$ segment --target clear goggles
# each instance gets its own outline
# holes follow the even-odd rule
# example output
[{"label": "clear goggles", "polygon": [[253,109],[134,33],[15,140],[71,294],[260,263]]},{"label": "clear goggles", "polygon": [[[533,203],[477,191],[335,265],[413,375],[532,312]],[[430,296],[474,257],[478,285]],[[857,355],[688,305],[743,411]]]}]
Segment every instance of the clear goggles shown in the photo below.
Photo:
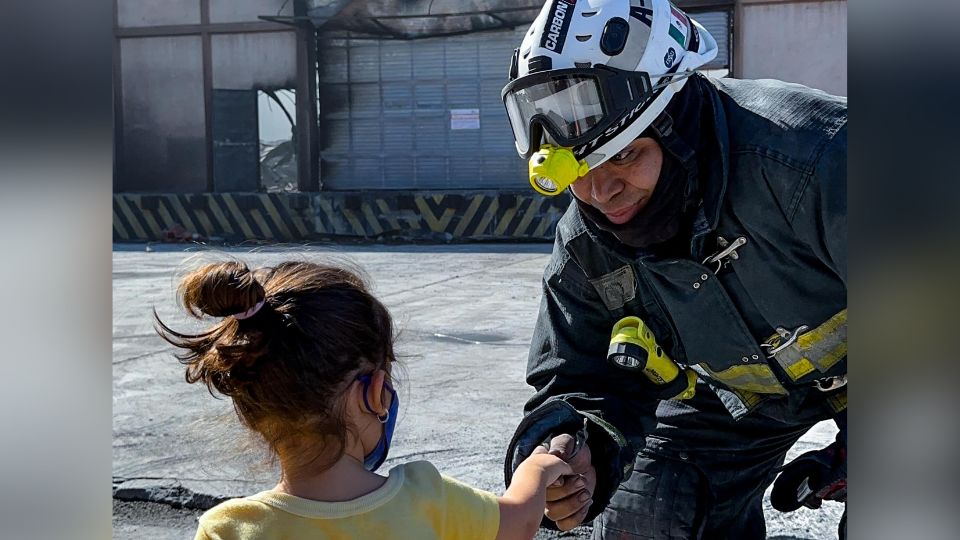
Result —
[{"label": "clear goggles", "polygon": [[525,160],[538,151],[545,130],[559,147],[571,148],[585,144],[596,138],[620,119],[623,114],[651,100],[657,91],[686,74],[665,74],[671,81],[652,86],[649,73],[616,69],[605,66],[592,68],[574,68],[537,72],[511,81],[502,89],[502,97],[514,135],[518,152]]}]

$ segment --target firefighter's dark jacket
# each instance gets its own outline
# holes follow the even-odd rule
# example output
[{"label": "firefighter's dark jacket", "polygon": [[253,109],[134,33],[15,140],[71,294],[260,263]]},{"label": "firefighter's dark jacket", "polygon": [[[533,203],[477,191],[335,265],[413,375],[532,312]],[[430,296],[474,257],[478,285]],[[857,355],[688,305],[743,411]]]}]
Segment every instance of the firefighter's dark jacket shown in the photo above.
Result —
[{"label": "firefighter's dark jacket", "polygon": [[[801,86],[775,81],[717,80],[696,76],[690,80],[699,86],[705,107],[712,111],[714,139],[694,157],[707,175],[687,257],[664,257],[627,248],[586,220],[573,202],[558,224],[554,249],[544,273],[542,299],[527,367],[527,382],[536,388],[506,455],[505,474],[508,485],[515,466],[548,436],[575,429],[588,419],[589,443],[599,478],[588,520],[601,512],[620,483],[632,470],[635,454],[643,448],[645,436],[654,428],[657,402],[649,382],[618,369],[605,361],[612,326],[628,314],[643,318],[672,359],[697,368],[708,391],[714,391],[735,419],[758,412],[790,423],[828,419],[837,411],[838,396],[814,389],[809,380],[791,381],[760,346],[779,327],[790,330],[804,324],[813,329],[846,309],[846,100]],[[718,264],[702,262],[739,238],[747,240],[716,274]],[[846,375],[846,355],[830,371],[813,376]]]}]

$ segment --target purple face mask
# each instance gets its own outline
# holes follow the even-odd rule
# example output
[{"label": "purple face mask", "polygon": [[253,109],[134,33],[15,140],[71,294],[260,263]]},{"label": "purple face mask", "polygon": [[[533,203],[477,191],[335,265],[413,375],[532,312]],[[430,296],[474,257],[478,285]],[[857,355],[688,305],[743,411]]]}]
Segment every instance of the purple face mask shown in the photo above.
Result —
[{"label": "purple face mask", "polygon": [[[385,387],[391,394],[391,402],[387,414],[385,418],[378,416],[378,420],[384,425],[384,429],[380,439],[376,447],[368,454],[364,457],[364,467],[370,471],[374,471],[380,467],[385,460],[387,456],[394,431],[396,420],[398,413],[399,401],[396,393],[392,387],[386,382]],[[367,392],[372,381],[370,375],[357,376],[357,380],[363,383],[363,392],[364,404],[368,411],[374,414],[377,414],[367,401]]]}]

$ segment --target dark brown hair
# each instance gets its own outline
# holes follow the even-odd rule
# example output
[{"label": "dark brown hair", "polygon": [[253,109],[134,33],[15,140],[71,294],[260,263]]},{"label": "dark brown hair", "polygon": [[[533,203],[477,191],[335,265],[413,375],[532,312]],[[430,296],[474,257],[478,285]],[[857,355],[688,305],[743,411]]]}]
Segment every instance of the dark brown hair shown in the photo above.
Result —
[{"label": "dark brown hair", "polygon": [[[261,435],[274,453],[283,448],[290,467],[324,468],[333,464],[343,453],[348,428],[344,420],[341,393],[354,375],[385,367],[394,360],[392,319],[383,304],[371,295],[359,274],[342,267],[305,262],[284,262],[275,266],[251,271],[245,263],[233,261],[205,265],[187,274],[179,283],[178,298],[187,312],[200,320],[206,315],[223,318],[199,334],[180,333],[171,329],[155,315],[159,336],[185,352],[176,355],[185,366],[187,383],[203,382],[211,393],[229,396],[242,423]],[[264,306],[251,317],[240,320],[234,317],[264,301]]]}]

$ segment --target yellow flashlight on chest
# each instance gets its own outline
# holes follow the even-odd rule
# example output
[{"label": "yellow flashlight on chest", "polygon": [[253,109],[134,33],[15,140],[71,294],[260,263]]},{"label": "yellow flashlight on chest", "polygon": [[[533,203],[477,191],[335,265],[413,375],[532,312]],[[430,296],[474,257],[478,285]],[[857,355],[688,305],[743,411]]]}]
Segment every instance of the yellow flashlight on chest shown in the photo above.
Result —
[{"label": "yellow flashlight on chest", "polygon": [[587,174],[589,167],[584,160],[577,160],[571,149],[545,144],[528,160],[529,178],[532,187],[539,193],[543,195],[551,196],[560,194],[571,184],[581,177]]},{"label": "yellow flashlight on chest", "polygon": [[621,369],[642,374],[659,389],[657,393],[663,399],[691,399],[695,394],[697,375],[692,369],[678,365],[660,346],[649,327],[639,317],[629,316],[623,318],[614,325],[608,351],[608,360]]}]

